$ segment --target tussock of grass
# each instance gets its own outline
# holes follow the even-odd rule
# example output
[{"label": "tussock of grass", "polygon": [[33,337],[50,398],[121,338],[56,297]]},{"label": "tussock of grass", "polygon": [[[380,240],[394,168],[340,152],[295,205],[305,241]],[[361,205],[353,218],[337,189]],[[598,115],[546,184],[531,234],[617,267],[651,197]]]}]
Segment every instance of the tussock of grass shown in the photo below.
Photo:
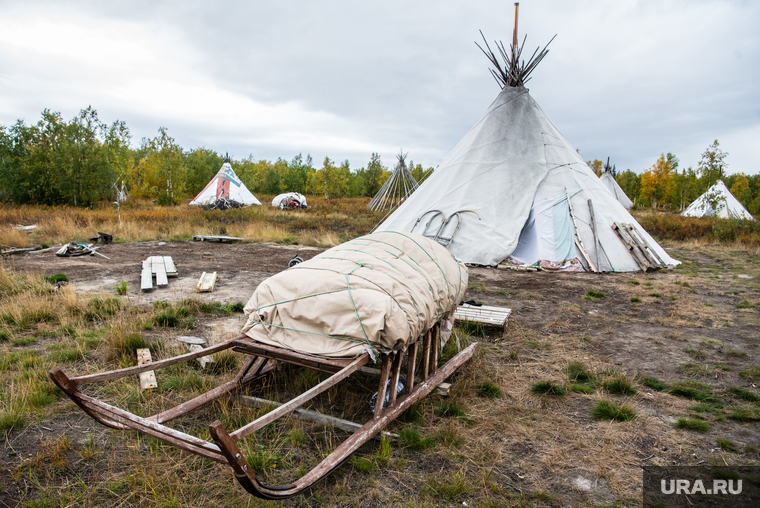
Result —
[{"label": "tussock of grass", "polygon": [[582,297],[587,300],[592,300],[606,298],[606,295],[602,292],[591,290],[590,290]]},{"label": "tussock of grass", "polygon": [[562,387],[550,381],[541,381],[533,384],[532,388],[532,392],[539,395],[562,396],[566,395],[566,390]]},{"label": "tussock of grass", "polygon": [[405,423],[421,423],[423,419],[423,415],[421,406],[418,402],[410,407],[399,416],[398,420]]},{"label": "tussock of grass", "polygon": [[760,402],[760,397],[752,392],[747,390],[735,387],[729,387],[726,391],[734,395],[737,399],[756,403]]},{"label": "tussock of grass", "polygon": [[705,432],[709,431],[711,427],[709,423],[701,420],[682,418],[678,418],[676,422],[673,425],[674,428],[686,430],[693,430],[699,432]]},{"label": "tussock of grass", "polygon": [[643,377],[640,382],[645,386],[658,391],[663,391],[667,389],[667,385],[663,382],[653,377]]},{"label": "tussock of grass", "polygon": [[434,415],[441,417],[449,417],[466,418],[467,416],[466,412],[459,406],[453,403],[445,402],[440,405],[434,409]]},{"label": "tussock of grass", "polygon": [[744,422],[751,422],[760,421],[760,410],[753,408],[749,408],[745,407],[743,408],[739,408],[727,415],[728,418]]},{"label": "tussock of grass", "polygon": [[421,451],[435,446],[435,440],[431,438],[422,438],[422,437],[417,429],[409,427],[401,430],[399,433],[399,445],[403,447],[410,448],[419,451]]},{"label": "tussock of grass", "polygon": [[469,483],[463,474],[457,472],[452,478],[444,477],[431,477],[426,480],[422,489],[422,494],[437,499],[448,501],[456,501],[472,493],[471,481]]},{"label": "tussock of grass", "polygon": [[572,384],[570,388],[573,392],[577,393],[588,394],[592,394],[596,392],[596,389],[592,386],[588,384]]},{"label": "tussock of grass", "polygon": [[630,300],[633,303],[637,303],[641,302],[641,299],[637,297],[631,297]]},{"label": "tussock of grass", "polygon": [[716,442],[719,447],[724,450],[736,453],[738,453],[738,449],[734,443],[728,440],[722,439],[716,439]]},{"label": "tussock of grass", "polygon": [[485,398],[489,398],[493,399],[498,398],[502,398],[503,396],[502,390],[498,386],[493,383],[489,382],[484,382],[477,385],[476,386],[478,396]]},{"label": "tussock of grass", "polygon": [[744,370],[739,372],[739,375],[744,378],[752,380],[756,380],[760,379],[760,368],[756,367],[752,367],[752,368]]},{"label": "tussock of grass", "polygon": [[633,285],[640,285],[640,282],[636,280],[628,280],[627,283]]},{"label": "tussock of grass", "polygon": [[352,460],[352,464],[357,472],[361,474],[368,474],[375,470],[376,466],[374,461],[370,458],[362,458],[354,457]]},{"label": "tussock of grass", "polygon": [[604,382],[603,387],[608,393],[618,395],[633,395],[637,393],[637,391],[627,379],[621,377],[613,380]]},{"label": "tussock of grass", "polygon": [[596,419],[602,420],[621,421],[628,421],[636,418],[636,414],[634,410],[627,406],[618,404],[605,400],[601,400],[591,409],[591,416]]},{"label": "tussock of grass", "polygon": [[565,369],[570,382],[581,383],[587,383],[595,381],[595,376],[584,366],[578,362],[570,362]]},{"label": "tussock of grass", "polygon": [[240,354],[228,349],[215,354],[214,357],[214,362],[207,364],[206,368],[206,372],[213,375],[218,375],[220,374],[237,372],[240,368],[241,361],[240,358]]},{"label": "tussock of grass", "polygon": [[714,403],[722,403],[721,399],[713,395],[712,388],[711,386],[700,383],[694,382],[676,382],[668,389],[667,393],[677,396],[691,399],[693,400]]}]

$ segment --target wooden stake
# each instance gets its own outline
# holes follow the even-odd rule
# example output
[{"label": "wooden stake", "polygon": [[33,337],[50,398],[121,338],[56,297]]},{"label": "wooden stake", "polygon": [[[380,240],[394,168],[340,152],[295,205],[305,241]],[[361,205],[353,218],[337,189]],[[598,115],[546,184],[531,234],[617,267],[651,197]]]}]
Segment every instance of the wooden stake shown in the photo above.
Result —
[{"label": "wooden stake", "polygon": [[590,214],[592,231],[593,235],[596,254],[595,258],[596,262],[596,266],[599,267],[599,257],[600,243],[597,235],[597,231],[594,212],[592,201],[591,199],[588,199],[588,203]]},{"label": "wooden stake", "polygon": [[518,19],[519,3],[515,1],[514,8],[515,6],[514,16],[514,20],[513,41],[512,45],[513,49],[513,60],[516,56],[517,47],[518,41]]}]

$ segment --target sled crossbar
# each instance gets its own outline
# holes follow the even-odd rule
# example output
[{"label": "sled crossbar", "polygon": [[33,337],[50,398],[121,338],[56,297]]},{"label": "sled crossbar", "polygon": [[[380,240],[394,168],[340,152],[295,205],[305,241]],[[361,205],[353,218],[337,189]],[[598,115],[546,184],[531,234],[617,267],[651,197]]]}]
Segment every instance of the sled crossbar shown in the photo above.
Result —
[{"label": "sled crossbar", "polygon": [[[404,351],[392,351],[383,355],[374,416],[313,469],[291,484],[276,486],[265,485],[260,482],[237,446],[237,442],[292,411],[352,375],[370,361],[369,353],[350,359],[322,358],[260,343],[246,336],[240,336],[200,351],[137,366],[102,373],[70,378],[58,367],[50,371],[51,380],[82,410],[104,426],[119,430],[137,430],[186,451],[232,467],[235,477],[249,493],[264,499],[282,499],[305,492],[334,471],[365,443],[412,405],[432,391],[473,355],[477,343],[470,345],[442,366],[438,367],[439,326],[435,325]],[[150,417],[141,417],[82,393],[79,386],[122,378],[150,370],[157,370],[231,348],[247,356],[235,378],[190,400]],[[213,443],[168,427],[164,423],[188,413],[232,391],[254,382],[272,371],[278,361],[333,374],[329,378],[264,415],[236,430],[229,433],[218,419],[209,426]],[[406,386],[402,395],[398,396],[398,386],[405,352],[407,357]],[[415,372],[418,354],[422,350],[419,374]],[[388,391],[387,407],[383,404]]]}]

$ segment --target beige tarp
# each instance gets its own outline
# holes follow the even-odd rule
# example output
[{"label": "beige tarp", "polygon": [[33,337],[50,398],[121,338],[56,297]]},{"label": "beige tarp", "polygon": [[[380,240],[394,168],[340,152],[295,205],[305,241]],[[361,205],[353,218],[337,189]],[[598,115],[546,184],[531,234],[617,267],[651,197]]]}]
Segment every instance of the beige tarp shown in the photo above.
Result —
[{"label": "beige tarp", "polygon": [[294,266],[262,282],[257,288],[244,309],[248,319],[242,331],[259,342],[288,348],[301,353],[330,357],[353,357],[367,350],[374,354],[391,349],[404,349],[441,319],[451,317],[464,296],[468,281],[468,269],[442,246],[431,239],[413,233],[381,232],[358,238],[328,250],[306,262]]}]

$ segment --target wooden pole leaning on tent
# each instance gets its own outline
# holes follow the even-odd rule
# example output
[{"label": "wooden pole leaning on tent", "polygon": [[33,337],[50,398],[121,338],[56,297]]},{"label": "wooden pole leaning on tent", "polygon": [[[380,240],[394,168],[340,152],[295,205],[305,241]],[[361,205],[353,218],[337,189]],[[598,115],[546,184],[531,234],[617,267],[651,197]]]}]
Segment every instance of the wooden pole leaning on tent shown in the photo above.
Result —
[{"label": "wooden pole leaning on tent", "polygon": [[572,205],[567,188],[564,188],[567,199],[569,207],[569,211],[572,221],[576,237],[576,244],[587,262],[591,271],[595,273],[600,273],[596,267],[592,262],[588,253],[583,244],[576,221],[573,211]]},{"label": "wooden pole leaning on tent", "polygon": [[595,250],[595,254],[596,266],[599,267],[599,259],[600,243],[598,237],[592,200],[588,198],[588,205],[590,213],[592,231],[594,239]]}]

